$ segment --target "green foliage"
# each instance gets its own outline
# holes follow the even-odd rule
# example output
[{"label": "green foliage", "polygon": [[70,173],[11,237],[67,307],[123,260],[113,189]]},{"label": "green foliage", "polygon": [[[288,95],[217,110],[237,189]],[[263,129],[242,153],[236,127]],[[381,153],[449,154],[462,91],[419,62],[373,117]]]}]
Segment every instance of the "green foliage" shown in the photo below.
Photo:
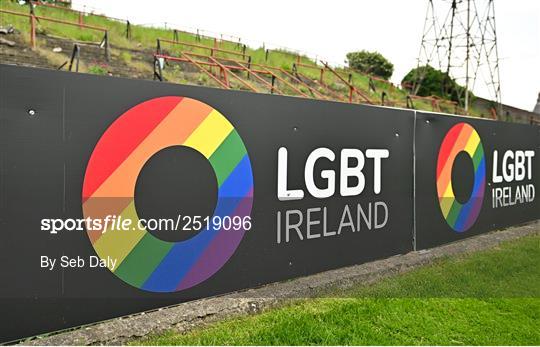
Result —
[{"label": "green foliage", "polygon": [[95,37],[95,36],[90,33],[84,32],[86,33],[80,33],[76,35],[76,39],[79,41],[87,42],[91,42],[94,41]]},{"label": "green foliage", "polygon": [[127,64],[131,63],[132,59],[132,55],[128,52],[124,51],[120,53],[120,58],[123,62]]},{"label": "green foliage", "polygon": [[93,65],[88,68],[88,72],[92,74],[101,75],[107,75],[108,71],[103,67],[99,65]]},{"label": "green foliage", "polygon": [[[420,96],[436,96],[458,102],[465,96],[465,88],[457,84],[455,80],[446,73],[436,69],[431,66],[425,65],[411,70],[402,80],[402,85],[409,89],[413,88],[414,85],[421,81],[420,86],[416,94]],[[473,95],[470,91],[468,96],[473,97]]]},{"label": "green foliage", "polygon": [[393,64],[388,60],[384,56],[377,52],[371,52],[363,50],[358,52],[351,52],[346,55],[348,61],[349,67],[360,71],[368,74],[372,74],[380,77],[385,79],[389,79],[392,75],[394,68]]},{"label": "green foliage", "polygon": [[199,85],[204,85],[208,83],[208,76],[202,73],[200,75],[199,73],[198,79],[197,81]]},{"label": "green foliage", "polygon": [[305,300],[281,308],[269,310],[259,315],[232,319],[184,334],[170,332],[137,342],[146,345],[457,345],[540,345],[540,266],[540,236],[536,235],[503,244],[497,248],[468,256],[447,258],[429,266],[367,286],[358,286],[346,292],[340,291],[329,297],[311,300]]}]

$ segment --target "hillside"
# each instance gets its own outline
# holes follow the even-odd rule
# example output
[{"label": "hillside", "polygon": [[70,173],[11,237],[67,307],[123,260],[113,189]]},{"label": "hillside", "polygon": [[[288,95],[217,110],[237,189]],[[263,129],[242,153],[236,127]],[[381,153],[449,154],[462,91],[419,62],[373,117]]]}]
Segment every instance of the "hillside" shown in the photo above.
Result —
[{"label": "hillside", "polygon": [[[156,78],[175,83],[202,85],[221,88],[228,88],[338,101],[382,105],[440,112],[462,114],[463,110],[450,101],[436,98],[409,96],[407,91],[386,81],[347,68],[327,66],[323,60],[316,61],[293,52],[245,46],[240,39],[236,42],[172,29],[146,27],[101,15],[84,13],[52,5],[36,3],[34,7],[36,34],[35,45],[32,49],[30,7],[6,0],[0,0],[0,26],[6,28],[12,26],[16,30],[13,34],[1,36],[15,43],[15,47],[0,44],[0,55],[2,62],[53,68],[68,69],[74,42],[78,44],[80,49],[79,72],[148,79]],[[493,118],[488,106],[472,108],[469,113],[473,116]],[[103,40],[106,32],[107,41]]]}]

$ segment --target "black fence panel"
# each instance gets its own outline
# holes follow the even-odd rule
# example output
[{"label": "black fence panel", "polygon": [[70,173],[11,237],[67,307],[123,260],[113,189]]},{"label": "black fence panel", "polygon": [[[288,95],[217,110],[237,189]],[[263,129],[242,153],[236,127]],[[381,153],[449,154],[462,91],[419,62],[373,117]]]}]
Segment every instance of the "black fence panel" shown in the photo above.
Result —
[{"label": "black fence panel", "polygon": [[[137,80],[132,80],[0,65],[0,271],[2,278],[0,296],[2,311],[0,340],[5,341],[61,329],[354,264],[412,251],[413,244],[413,149],[414,112],[408,111]],[[154,231],[137,225],[140,220],[174,222]],[[126,230],[120,230],[125,221],[131,221]],[[101,225],[88,224],[89,220],[101,221]]]},{"label": "black fence panel", "polygon": [[324,271],[443,244],[481,233],[538,219],[540,212],[538,199],[540,127],[404,110],[142,81],[0,65],[0,274],[0,306],[2,310],[0,341],[7,341]]},{"label": "black fence panel", "polygon": [[540,159],[537,152],[540,147],[540,127],[478,119],[417,112],[415,131],[415,180],[416,244],[418,249],[427,248],[489,231],[538,219],[540,215],[540,201],[536,196],[540,181]]}]

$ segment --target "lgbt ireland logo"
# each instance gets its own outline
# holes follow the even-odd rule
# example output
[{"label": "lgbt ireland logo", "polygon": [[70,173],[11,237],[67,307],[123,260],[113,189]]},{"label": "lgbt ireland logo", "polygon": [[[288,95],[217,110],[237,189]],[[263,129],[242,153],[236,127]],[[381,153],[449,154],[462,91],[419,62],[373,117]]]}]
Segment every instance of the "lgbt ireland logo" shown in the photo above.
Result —
[{"label": "lgbt ireland logo", "polygon": [[243,217],[250,216],[253,202],[253,175],[250,161],[245,145],[234,127],[221,113],[205,103],[186,97],[169,96],[151,99],[132,107],[112,123],[99,140],[92,153],[85,173],[82,196],[84,218],[103,219],[112,215],[135,221],[133,229],[126,231],[88,230],[88,236],[98,256],[102,259],[115,259],[119,265],[108,269],[129,285],[151,292],[174,292],[186,289],[205,281],[218,271],[235,252],[246,231],[204,228],[192,238],[176,242],[161,240],[140,226],[134,200],[137,177],[147,160],[160,150],[173,146],[186,146],[196,150],[210,162],[216,176],[218,189],[214,217],[237,216]]},{"label": "lgbt ireland logo", "polygon": [[[449,226],[456,232],[463,232],[472,227],[479,215],[483,202],[486,180],[486,166],[484,150],[480,137],[476,130],[469,124],[462,122],[455,125],[449,130],[444,138],[440,147],[438,156],[436,178],[439,203],[442,214]],[[472,160],[474,173],[474,180],[472,192],[467,202],[461,203],[456,199],[454,192],[452,178],[452,170],[456,156],[462,152],[467,153]]]}]

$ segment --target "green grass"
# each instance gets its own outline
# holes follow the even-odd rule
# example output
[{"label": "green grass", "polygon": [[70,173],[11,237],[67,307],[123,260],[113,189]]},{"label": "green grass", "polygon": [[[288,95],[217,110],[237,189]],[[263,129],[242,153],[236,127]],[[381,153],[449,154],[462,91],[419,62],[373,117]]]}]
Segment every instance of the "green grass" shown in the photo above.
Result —
[{"label": "green grass", "polygon": [[357,297],[375,297],[379,298],[410,297],[420,298],[429,297],[464,298],[520,298],[525,297],[540,298],[540,236],[533,236],[524,238],[516,241],[505,243],[500,247],[466,257],[448,258],[437,262],[433,265],[425,267],[404,275],[386,279],[373,285],[356,288],[345,294]]},{"label": "green grass", "polygon": [[[132,41],[125,38],[126,22],[112,20],[99,16],[89,15],[83,17],[83,23],[104,28],[108,30],[111,45],[117,48],[155,50],[157,38],[173,39],[173,31],[163,28],[153,28],[137,25],[132,25]],[[84,29],[78,27],[45,21],[41,21],[38,25],[38,33],[44,33],[78,41],[89,42],[100,42],[104,34],[99,31]],[[379,103],[381,99],[381,94],[383,90],[387,93],[387,100],[393,101],[397,107],[405,107],[406,101],[406,92],[396,88],[392,88],[387,84],[376,81],[377,92],[368,89],[369,77],[352,71],[352,84],[361,90],[375,103]],[[296,53],[280,50],[271,50],[267,59],[265,49],[258,47],[247,47],[246,54],[252,58],[252,62],[278,67],[291,71],[293,64],[296,60]],[[72,22],[78,22],[78,14],[67,11],[38,6],[34,10],[37,15],[59,19]],[[23,38],[28,41],[29,19],[0,12],[0,25],[13,25],[24,34]],[[179,50],[183,50],[201,54],[210,54],[208,49],[198,48],[162,43],[162,48],[173,55],[177,55]],[[204,37],[199,41],[195,34],[180,32],[179,37],[180,41],[199,44],[211,47],[214,43],[213,39]],[[346,86],[341,83],[338,78],[327,71],[324,77],[324,83],[331,86],[335,86],[344,90],[337,93],[346,101],[348,92]],[[28,13],[28,5],[22,6],[9,0],[0,0],[0,8],[13,11]],[[320,70],[300,66],[299,72],[313,79],[320,79]],[[219,41],[219,47],[231,51],[241,52],[242,46],[230,41]],[[415,100],[415,108],[423,110],[432,110],[431,104],[425,101]],[[218,56],[225,58],[240,58],[237,56],[225,53],[217,53]],[[314,61],[302,56],[302,63],[316,66]],[[453,113],[453,108],[442,105],[441,108],[443,112]],[[283,84],[281,88],[288,94],[296,94]],[[346,77],[351,72],[341,69],[336,70]],[[480,111],[472,109],[471,115],[480,115]],[[361,98],[355,96],[355,100],[363,102]],[[321,90],[325,88],[316,88]]]},{"label": "green grass", "polygon": [[366,286],[360,286],[346,291],[334,292],[324,298],[304,300],[254,316],[232,319],[184,334],[170,332],[133,342],[154,345],[311,345],[315,344],[334,345],[514,345],[540,345],[540,236],[536,235],[506,243],[497,248],[465,257],[447,258],[425,267]]}]

